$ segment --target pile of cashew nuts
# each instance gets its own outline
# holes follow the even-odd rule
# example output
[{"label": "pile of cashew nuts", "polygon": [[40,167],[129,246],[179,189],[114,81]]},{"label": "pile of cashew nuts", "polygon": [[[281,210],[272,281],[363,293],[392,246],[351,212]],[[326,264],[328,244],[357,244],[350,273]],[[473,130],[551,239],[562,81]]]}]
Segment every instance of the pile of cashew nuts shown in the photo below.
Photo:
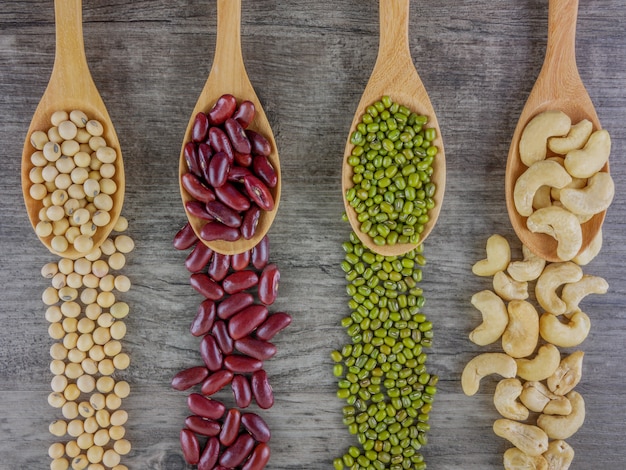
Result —
[{"label": "pile of cashew nuts", "polygon": [[582,245],[582,232],[581,225],[589,221],[593,216],[606,210],[612,202],[614,195],[614,183],[609,173],[603,170],[608,160],[611,148],[611,140],[607,129],[594,130],[591,121],[584,119],[573,125],[569,116],[562,111],[550,110],[541,113],[532,118],[523,130],[519,144],[519,155],[522,162],[528,167],[517,180],[514,187],[514,202],[517,212],[526,219],[527,228],[532,232],[548,234],[557,240],[557,254],[560,260],[569,261],[577,255]]},{"label": "pile of cashew nuts", "polygon": [[585,416],[585,403],[583,397],[574,389],[582,377],[583,350],[563,351],[559,348],[576,348],[584,341],[590,330],[590,317],[580,309],[579,304],[588,294],[605,294],[609,285],[603,278],[583,273],[581,265],[588,263],[597,253],[587,251],[568,261],[550,263],[532,253],[527,247],[522,246],[524,260],[511,260],[511,250],[507,240],[498,234],[490,236],[486,245],[486,259],[477,262],[472,268],[473,274],[493,278],[493,290],[484,290],[473,295],[470,302],[482,314],[482,323],[469,334],[470,340],[481,347],[500,341],[503,352],[485,352],[471,359],[464,369],[461,380],[464,393],[469,396],[477,393],[482,377],[495,374],[502,377],[495,389],[493,404],[502,417],[494,422],[493,429],[496,435],[508,440],[514,446],[504,452],[504,469],[568,470],[574,456],[574,449],[565,441],[582,426]]}]

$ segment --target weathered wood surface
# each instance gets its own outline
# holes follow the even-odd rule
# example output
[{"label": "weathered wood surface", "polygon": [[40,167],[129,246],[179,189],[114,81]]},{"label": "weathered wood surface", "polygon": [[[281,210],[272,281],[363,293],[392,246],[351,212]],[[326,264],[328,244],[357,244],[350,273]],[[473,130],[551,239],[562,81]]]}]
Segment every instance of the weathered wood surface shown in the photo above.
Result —
[{"label": "weathered wood surface", "polygon": [[[343,209],[340,188],[341,157],[352,114],[376,58],[378,2],[348,1],[243,1],[242,46],[248,72],[272,124],[280,151],[284,181],[281,207],[271,232],[272,258],[283,271],[277,308],[292,312],[295,322],[276,341],[280,353],[266,365],[278,400],[265,415],[273,430],[272,469],[328,469],[353,441],[342,424],[329,353],[346,339],[338,321],[347,313],[343,276],[339,268],[348,227],[340,218]],[[469,303],[470,295],[489,283],[470,274],[471,265],[483,256],[485,239],[496,231],[514,240],[504,204],[504,169],[510,136],[544,58],[547,0],[412,2],[410,41],[414,62],[434,104],[445,140],[448,169],[447,192],[439,223],[427,242],[424,284],[428,314],[435,324],[435,343],[427,364],[441,379],[431,419],[430,442],[425,452],[430,470],[482,470],[499,468],[507,444],[490,430],[497,413],[492,404],[493,380],[471,399],[462,395],[459,380],[463,365],[480,350],[466,338],[480,317]],[[137,247],[125,269],[134,286],[125,297],[132,307],[124,344],[133,361],[124,375],[134,387],[123,405],[129,412],[128,435],[135,448],[125,461],[132,469],[184,469],[177,436],[186,413],[185,393],[171,391],[169,381],[177,370],[198,363],[197,341],[186,332],[199,299],[188,286],[183,254],[172,249],[171,239],[184,220],[176,179],[180,145],[189,114],[209,72],[215,40],[215,2],[84,0],[85,48],[92,74],[113,119],[124,152],[127,186],[125,209]],[[59,416],[46,402],[50,381],[47,327],[40,295],[47,283],[38,273],[43,264],[53,259],[32,233],[21,197],[19,159],[30,118],[47,83],[54,55],[53,2],[3,0],[0,4],[0,201],[0,313],[0,469],[48,469],[49,422]],[[611,131],[613,146],[611,169],[616,182],[616,197],[605,221],[603,252],[585,271],[606,277],[611,286],[609,294],[586,299],[585,309],[592,318],[592,333],[582,346],[586,352],[583,380],[577,389],[586,397],[587,417],[583,428],[569,441],[577,453],[572,469],[622,468],[626,455],[624,412],[626,272],[624,265],[625,222],[626,78],[626,11],[621,0],[581,1],[578,21],[577,54],[580,73],[604,126]]]}]

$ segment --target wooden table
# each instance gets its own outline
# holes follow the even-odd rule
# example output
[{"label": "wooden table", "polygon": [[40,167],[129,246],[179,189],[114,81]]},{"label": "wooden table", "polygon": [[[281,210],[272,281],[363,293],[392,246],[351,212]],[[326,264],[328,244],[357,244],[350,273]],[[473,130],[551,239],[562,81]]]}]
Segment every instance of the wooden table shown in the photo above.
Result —
[{"label": "wooden table", "polygon": [[[242,41],[248,72],[274,128],[282,160],[283,198],[271,235],[272,259],[283,272],[277,308],[292,313],[294,322],[276,341],[279,352],[266,366],[277,398],[274,407],[263,414],[273,430],[271,469],[327,469],[354,441],[344,426],[329,354],[347,339],[339,321],[348,311],[341,262],[349,228],[341,219],[340,165],[348,126],[375,59],[378,39],[377,1],[260,0],[243,2]],[[498,416],[491,401],[496,381],[488,379],[475,397],[463,395],[459,376],[468,359],[489,348],[476,348],[466,336],[481,320],[468,298],[490,282],[471,275],[471,265],[484,256],[485,241],[493,232],[507,236],[520,256],[503,200],[505,160],[515,123],[542,63],[546,39],[547,1],[495,1],[412,2],[410,39],[415,65],[431,96],[444,135],[448,165],[448,184],[440,221],[427,243],[423,285],[427,302],[425,311],[435,324],[435,341],[427,366],[441,378],[431,419],[430,441],[424,452],[430,470],[481,470],[502,468],[502,454],[509,444],[494,435],[490,427]],[[84,5],[85,48],[92,73],[115,124],[125,158],[127,189],[124,211],[137,246],[124,270],[134,284],[124,298],[132,306],[124,346],[133,359],[130,369],[119,375],[132,383],[132,393],[122,405],[131,414],[126,431],[135,448],[125,461],[131,469],[185,469],[177,436],[187,412],[184,392],[172,391],[168,383],[178,370],[199,363],[197,342],[187,331],[200,297],[189,288],[183,253],[172,249],[172,238],[185,219],[178,192],[177,167],[181,140],[189,115],[208,74],[215,42],[215,2],[85,0]],[[53,442],[47,425],[60,415],[47,404],[50,382],[47,326],[40,294],[49,283],[38,274],[43,264],[55,259],[36,239],[24,211],[19,179],[21,150],[30,119],[47,82],[54,56],[53,2],[5,0],[0,4],[0,136],[2,156],[0,186],[0,271],[2,326],[0,333],[0,469],[48,469],[47,447]],[[585,310],[592,319],[592,332],[582,347],[586,352],[583,379],[577,388],[587,400],[586,423],[569,441],[577,453],[572,469],[623,468],[626,452],[625,432],[626,316],[624,255],[626,208],[625,188],[626,114],[626,11],[621,0],[580,1],[577,41],[578,67],[602,122],[612,135],[612,168],[617,194],[605,222],[603,251],[584,271],[605,277],[612,286],[608,294],[585,299]]]}]

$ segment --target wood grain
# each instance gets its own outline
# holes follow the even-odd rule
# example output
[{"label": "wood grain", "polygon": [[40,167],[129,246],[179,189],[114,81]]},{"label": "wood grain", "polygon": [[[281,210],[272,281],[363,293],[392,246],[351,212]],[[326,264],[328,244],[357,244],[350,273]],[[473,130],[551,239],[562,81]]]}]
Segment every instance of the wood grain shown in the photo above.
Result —
[{"label": "wood grain", "polygon": [[[275,133],[283,174],[281,205],[270,233],[273,260],[282,270],[281,286],[276,308],[292,312],[295,322],[277,338],[278,354],[267,365],[278,401],[265,415],[273,430],[271,470],[325,469],[354,442],[342,424],[329,353],[346,339],[339,322],[348,312],[343,276],[339,266],[350,226],[342,221],[341,160],[351,119],[376,59],[378,40],[377,3],[352,0],[259,0],[242,2],[242,52],[249,75]],[[542,65],[546,47],[547,0],[501,0],[496,7],[479,0],[427,2],[411,1],[409,37],[412,58],[437,112],[446,147],[447,183],[440,219],[427,241],[423,286],[427,300],[425,310],[435,326],[435,342],[427,364],[441,379],[433,410],[426,458],[430,470],[486,470],[502,468],[502,454],[508,445],[490,430],[497,413],[491,403],[495,382],[487,381],[475,397],[464,397],[458,381],[464,364],[479,351],[466,337],[481,318],[468,301],[474,292],[489,287],[489,280],[473,277],[470,266],[483,256],[486,238],[496,231],[515,241],[504,201],[504,165],[515,125]],[[130,469],[184,470],[177,434],[187,414],[184,393],[169,389],[170,377],[181,368],[199,363],[198,343],[187,331],[200,297],[189,287],[184,254],[173,249],[170,241],[184,220],[177,178],[180,147],[190,114],[211,68],[216,29],[216,2],[91,0],[83,2],[84,42],[91,73],[113,120],[124,154],[127,188],[123,212],[137,245],[125,269],[134,286],[123,298],[132,306],[124,345],[133,362],[122,375],[132,383],[133,393],[123,402],[130,415],[128,435],[135,447],[126,460]],[[42,265],[54,258],[35,237],[25,212],[20,186],[20,156],[29,123],[47,83],[54,60],[54,9],[51,1],[0,1],[0,198],[0,272],[2,325],[0,340],[0,469],[48,469],[47,447],[53,440],[46,427],[58,414],[46,402],[50,382],[47,327],[40,293],[49,283],[38,275]],[[587,401],[587,420],[570,442],[577,454],[571,469],[622,468],[626,455],[624,412],[626,272],[624,261],[626,217],[623,155],[626,149],[626,68],[626,13],[621,0],[580,2],[577,33],[578,69],[604,127],[612,133],[611,171],[616,183],[616,199],[605,217],[603,251],[584,271],[605,277],[611,286],[607,295],[588,297],[582,305],[592,320],[592,332],[583,345],[586,352],[583,379],[578,388]]]}]

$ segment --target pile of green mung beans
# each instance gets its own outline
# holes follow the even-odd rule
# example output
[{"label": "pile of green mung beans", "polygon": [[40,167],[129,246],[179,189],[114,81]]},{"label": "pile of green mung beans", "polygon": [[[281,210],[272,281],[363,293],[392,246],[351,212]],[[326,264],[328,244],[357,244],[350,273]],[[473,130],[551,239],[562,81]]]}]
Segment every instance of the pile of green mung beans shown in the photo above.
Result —
[{"label": "pile of green mung beans", "polygon": [[346,199],[356,212],[361,232],[371,237],[374,243],[379,246],[401,243],[418,244],[425,225],[429,220],[428,212],[435,206],[434,195],[437,188],[431,180],[434,160],[439,150],[434,143],[437,133],[435,128],[427,128],[428,117],[411,112],[408,108],[395,102],[388,96],[383,96],[380,100],[367,107],[361,121],[350,137],[350,141],[354,146],[347,161],[353,170],[353,186],[346,191]]},{"label": "pile of green mung beans", "polygon": [[428,373],[425,362],[427,357],[424,348],[431,347],[433,335],[432,324],[422,311],[425,301],[419,284],[422,278],[421,268],[425,263],[422,244],[403,256],[385,256],[373,253],[360,242],[356,234],[352,232],[349,240],[343,244],[345,258],[341,265],[346,277],[351,314],[341,321],[351,340],[342,349],[333,351],[331,356],[335,363],[333,371],[338,380],[337,396],[347,402],[343,409],[343,421],[350,433],[357,436],[360,447],[352,445],[343,456],[334,460],[334,469],[377,469],[426,469],[426,464],[420,450],[427,442],[429,414],[437,387],[438,377]]}]

